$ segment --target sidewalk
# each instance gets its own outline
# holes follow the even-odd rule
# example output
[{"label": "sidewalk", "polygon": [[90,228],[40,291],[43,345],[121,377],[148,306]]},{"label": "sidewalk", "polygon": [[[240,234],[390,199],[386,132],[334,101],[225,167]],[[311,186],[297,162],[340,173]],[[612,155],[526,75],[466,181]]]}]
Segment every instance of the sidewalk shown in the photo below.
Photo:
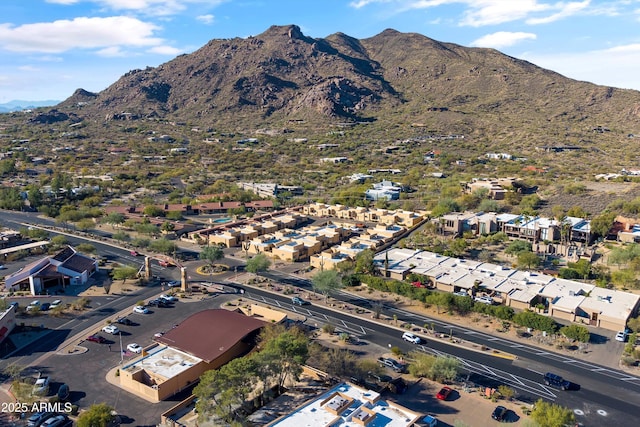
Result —
[{"label": "sidewalk", "polygon": [[[558,354],[562,356],[589,362],[627,372],[634,375],[640,375],[640,368],[623,368],[620,363],[621,353],[612,349],[616,341],[609,341],[602,343],[589,343],[582,349],[569,350],[556,348],[551,337],[543,337],[541,333],[533,334],[529,337],[520,337],[516,331],[520,328],[513,324],[504,332],[499,332],[502,328],[503,321],[476,313],[463,316],[457,314],[439,313],[436,307],[425,308],[423,304],[406,298],[378,291],[371,292],[366,286],[361,286],[357,290],[349,289],[348,293],[360,298],[378,301],[384,301],[384,304],[436,320],[523,345],[539,348],[547,352]],[[318,305],[331,310],[367,319],[372,322],[371,309],[366,310],[362,313],[358,313],[355,306],[330,298],[326,304],[323,297],[319,297],[312,291],[279,284],[279,291],[275,291],[263,284],[248,284],[250,278],[256,277],[249,273],[244,273],[238,276],[238,284],[249,288],[254,287],[271,293],[283,295],[285,290],[291,289],[296,291],[286,296],[300,295]],[[447,340],[450,344],[463,346],[469,349],[496,356],[516,357],[503,353],[494,353],[493,349],[480,350],[477,345],[455,336],[450,338],[447,334],[433,334],[429,332],[430,325],[414,324],[412,328],[429,339],[436,339]],[[379,322],[388,326],[396,327],[400,331],[407,330],[401,322],[396,322],[391,318],[382,316]],[[611,331],[598,330],[594,332],[604,336],[613,335]]]}]

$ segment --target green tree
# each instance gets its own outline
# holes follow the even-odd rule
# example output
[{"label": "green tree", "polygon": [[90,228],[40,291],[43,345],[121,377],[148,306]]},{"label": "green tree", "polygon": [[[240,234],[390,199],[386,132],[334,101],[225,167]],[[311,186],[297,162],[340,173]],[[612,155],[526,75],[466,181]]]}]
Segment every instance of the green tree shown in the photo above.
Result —
[{"label": "green tree", "polygon": [[159,239],[149,242],[148,247],[153,251],[168,255],[173,254],[177,251],[178,247],[174,241],[162,238],[164,239]]},{"label": "green tree", "polygon": [[123,214],[122,214],[118,212],[112,212],[103,218],[102,221],[103,222],[110,225],[114,227],[118,227],[124,224],[125,219]]},{"label": "green tree", "polygon": [[532,252],[528,251],[523,251],[518,254],[517,259],[517,263],[519,268],[526,269],[530,269],[538,267],[540,264],[540,257],[536,254]]},{"label": "green tree", "polygon": [[247,260],[246,267],[246,271],[256,274],[263,271],[266,271],[269,267],[271,263],[270,259],[263,253],[259,253],[252,257],[251,259]]},{"label": "green tree", "polygon": [[127,279],[131,279],[137,277],[138,269],[134,267],[130,266],[120,266],[122,267],[117,267],[112,270],[112,278],[115,280],[123,280],[123,284]]},{"label": "green tree", "polygon": [[342,286],[342,282],[340,277],[337,271],[333,270],[326,270],[317,273],[312,279],[312,286],[315,291],[320,293],[325,296],[325,302],[329,295],[343,287]]},{"label": "green tree", "polygon": [[632,331],[636,332],[640,332],[640,316],[636,317],[629,319],[627,325]]},{"label": "green tree", "polygon": [[199,255],[199,259],[206,261],[212,267],[216,262],[224,257],[224,253],[222,248],[216,244],[212,246],[208,246],[203,248]]},{"label": "green tree", "polygon": [[64,235],[57,235],[52,238],[51,239],[51,243],[54,247],[58,247],[58,248],[69,244],[67,237]]},{"label": "green tree", "polygon": [[93,220],[89,218],[83,218],[75,224],[76,228],[77,229],[81,231],[86,231],[91,229],[95,227],[95,224]]},{"label": "green tree", "polygon": [[[309,355],[309,346],[308,339],[298,328],[291,328],[279,333],[275,336],[262,341],[262,350],[256,355],[257,361],[270,375],[281,391],[289,379],[298,380],[302,370],[302,366],[306,361]],[[267,337],[274,331],[268,331],[266,327],[263,334],[261,334],[261,338]]]},{"label": "green tree", "polygon": [[365,274],[373,274],[377,271],[374,263],[374,257],[375,253],[369,249],[365,249],[357,254],[355,258],[355,272]]},{"label": "green tree", "polygon": [[200,378],[199,384],[195,388],[193,393],[198,399],[196,406],[200,419],[205,419],[215,415],[229,423],[241,416],[240,412],[249,395],[255,389],[257,368],[255,359],[247,357],[241,357],[232,360],[218,369],[206,371]]},{"label": "green tree", "polygon": [[449,249],[453,254],[455,256],[459,256],[463,255],[468,247],[468,243],[466,239],[460,238],[456,238],[451,241],[449,245]]},{"label": "green tree", "polygon": [[568,325],[561,328],[559,332],[566,337],[570,339],[585,343],[589,342],[590,338],[589,330],[585,327],[580,325],[576,325],[572,324],[573,325]]},{"label": "green tree", "polygon": [[604,212],[598,215],[597,215],[591,220],[590,225],[591,232],[597,236],[602,237],[606,237],[614,222],[615,221],[616,213],[610,212]]},{"label": "green tree", "polygon": [[530,251],[532,250],[532,246],[530,242],[523,240],[513,240],[504,251],[508,255],[517,256],[521,252]]},{"label": "green tree", "polygon": [[568,263],[568,267],[576,270],[576,272],[580,275],[582,279],[586,280],[590,277],[592,265],[587,259],[581,259],[574,263]]},{"label": "green tree", "polygon": [[153,217],[151,218],[164,216],[164,210],[159,207],[152,205],[148,205],[143,208],[142,213],[148,217]]},{"label": "green tree", "polygon": [[81,243],[76,246],[76,248],[79,252],[83,253],[92,254],[96,253],[96,248],[93,244],[87,243]]},{"label": "green tree", "polygon": [[80,414],[76,423],[78,427],[108,427],[115,417],[113,408],[104,403],[92,404],[88,409]]},{"label": "green tree", "polygon": [[115,232],[112,236],[114,240],[116,240],[124,242],[128,241],[132,238],[131,237],[128,233],[121,231],[117,231],[119,232]]},{"label": "green tree", "polygon": [[575,423],[575,416],[571,410],[556,404],[539,399],[535,404],[531,416],[534,421],[541,427],[565,427]]}]

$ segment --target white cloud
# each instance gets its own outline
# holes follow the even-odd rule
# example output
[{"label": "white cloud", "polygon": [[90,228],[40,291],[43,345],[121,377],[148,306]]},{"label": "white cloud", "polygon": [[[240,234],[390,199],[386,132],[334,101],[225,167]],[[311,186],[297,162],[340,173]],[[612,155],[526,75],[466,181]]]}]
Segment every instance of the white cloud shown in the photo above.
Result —
[{"label": "white cloud", "polygon": [[[447,5],[461,5],[465,8],[459,25],[477,27],[499,24],[521,20],[525,20],[529,25],[548,23],[580,13],[602,14],[607,13],[613,13],[614,7],[593,6],[588,12],[587,10],[591,5],[591,0],[584,0],[580,2],[552,2],[541,0],[358,0],[350,2],[350,6],[357,9],[377,3],[393,3],[394,9],[403,12],[420,9],[427,9]],[[539,15],[551,13],[547,17]]]},{"label": "white cloud", "polygon": [[534,40],[537,38],[536,34],[523,32],[506,32],[502,31],[486,35],[476,40],[471,43],[472,46],[482,47],[499,49],[512,46],[525,40]]},{"label": "white cloud", "polygon": [[205,24],[209,25],[213,23],[215,18],[214,15],[210,14],[206,14],[208,15],[201,15],[196,17],[197,20]]},{"label": "white cloud", "polygon": [[34,67],[30,65],[26,65],[18,67],[19,70],[22,71],[31,72],[40,71],[41,69]]},{"label": "white cloud", "polygon": [[590,3],[590,0],[586,0],[582,2],[575,2],[563,4],[564,3],[559,3],[560,10],[558,12],[542,18],[530,18],[525,21],[529,25],[545,24],[560,20],[574,15],[582,11],[588,7]]},{"label": "white cloud", "polygon": [[89,3],[96,3],[104,8],[119,11],[138,11],[143,12],[149,15],[172,15],[187,9],[190,4],[198,3],[205,4],[210,7],[215,7],[229,0],[47,0],[47,2],[65,5],[70,5],[78,3],[82,1]]},{"label": "white cloud", "polygon": [[564,53],[548,55],[532,53],[528,53],[518,56],[537,65],[560,73],[570,78],[613,87],[638,89],[637,71],[640,67],[640,44],[630,44],[613,47],[608,49],[574,53]]},{"label": "white cloud", "polygon": [[148,50],[148,52],[157,54],[173,56],[183,53],[183,50],[181,50],[177,48],[169,46],[155,46]]},{"label": "white cloud", "polygon": [[87,49],[104,48],[118,46],[141,47],[153,46],[163,44],[163,39],[152,37],[154,31],[160,29],[156,25],[125,16],[115,16],[117,17],[95,18],[79,17],[72,20],[61,20],[48,23],[41,23],[27,24],[15,27],[8,24],[0,24],[0,49],[17,52],[30,52],[59,53],[75,49]]},{"label": "white cloud", "polygon": [[122,51],[120,47],[116,46],[111,46],[97,51],[96,54],[103,57],[123,57],[127,55]]}]

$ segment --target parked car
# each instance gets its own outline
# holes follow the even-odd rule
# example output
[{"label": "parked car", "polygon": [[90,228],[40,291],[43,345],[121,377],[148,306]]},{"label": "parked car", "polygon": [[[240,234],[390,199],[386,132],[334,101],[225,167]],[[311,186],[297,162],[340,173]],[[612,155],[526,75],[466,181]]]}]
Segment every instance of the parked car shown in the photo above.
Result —
[{"label": "parked car", "polygon": [[181,282],[176,280],[174,280],[166,283],[167,286],[171,288],[174,287],[179,287],[181,286]]},{"label": "parked car", "polygon": [[129,351],[133,353],[139,354],[142,352],[142,348],[139,344],[135,343],[132,343],[127,345],[127,351]]},{"label": "parked car", "polygon": [[61,305],[62,303],[63,302],[59,299],[55,300],[50,304],[50,309],[53,309]]},{"label": "parked car", "polygon": [[69,386],[66,384],[62,384],[59,388],[57,394],[58,400],[63,401],[69,398],[70,392]]},{"label": "parked car", "polygon": [[494,299],[488,296],[478,296],[474,298],[474,301],[485,304],[492,305],[494,304]]},{"label": "parked car", "polygon": [[48,395],[49,389],[49,377],[45,375],[39,374],[35,382],[32,392],[33,395],[44,396]]},{"label": "parked car", "polygon": [[617,332],[615,338],[616,340],[622,342],[626,342],[626,341],[628,337],[628,331],[626,330]]},{"label": "parked car", "polygon": [[40,304],[40,310],[43,311],[48,311],[50,308],[50,303],[45,303],[47,302]]},{"label": "parked car", "polygon": [[106,333],[112,334],[114,335],[119,333],[120,332],[117,326],[111,324],[102,328],[102,331]]},{"label": "parked car", "polygon": [[390,358],[384,358],[380,357],[378,360],[379,364],[383,367],[387,367],[399,373],[404,371],[404,366],[394,359]]},{"label": "parked car", "polygon": [[106,339],[100,335],[94,334],[87,337],[87,341],[94,342],[101,344],[105,343],[106,341]]},{"label": "parked car", "polygon": [[41,424],[41,427],[60,427],[67,423],[68,417],[65,415],[59,414],[61,415],[56,415],[50,418],[49,418]]},{"label": "parked car", "polygon": [[167,307],[171,307],[171,305],[168,301],[161,298],[157,298],[157,299],[150,300],[147,304],[148,306],[165,308]]},{"label": "parked car", "polygon": [[0,265],[0,270],[3,270],[7,268],[3,265]]},{"label": "parked car", "polygon": [[445,386],[446,387],[441,388],[437,394],[436,393],[436,398],[443,401],[448,399],[453,390],[449,387]]},{"label": "parked car", "polygon": [[544,376],[543,380],[545,385],[555,387],[564,391],[570,389],[571,383],[559,375],[548,372]]},{"label": "parked car", "polygon": [[148,314],[149,312],[149,311],[146,307],[142,306],[134,306],[133,311],[134,313],[143,314]]},{"label": "parked car", "polygon": [[436,427],[438,424],[438,419],[435,417],[431,415],[427,415],[422,419],[421,423],[427,427]]},{"label": "parked car", "polygon": [[17,302],[12,302],[9,304],[9,308],[10,307],[14,308],[14,311],[16,311],[16,313],[19,307],[19,303]]},{"label": "parked car", "polygon": [[34,413],[28,418],[27,423],[27,427],[38,427],[45,421],[49,418],[54,416],[56,414],[52,412],[42,411],[39,412]]},{"label": "parked car", "polygon": [[470,295],[465,291],[458,291],[453,293],[454,295],[466,297]]},{"label": "parked car", "polygon": [[293,298],[291,300],[292,304],[301,306],[304,305],[310,305],[310,302],[302,299],[303,298],[297,297],[291,297]]},{"label": "parked car", "polygon": [[26,311],[32,311],[36,309],[37,307],[39,310],[40,306],[40,301],[38,300],[34,300],[26,307]]},{"label": "parked car", "polygon": [[408,332],[404,332],[402,336],[402,339],[406,341],[410,342],[414,344],[419,344],[422,342],[421,338],[417,336],[412,333]]},{"label": "parked car", "polygon": [[126,317],[124,317],[116,319],[117,324],[121,324],[129,326],[134,325],[134,322],[133,322],[129,319]]},{"label": "parked car", "polygon": [[167,301],[172,302],[178,301],[178,298],[176,296],[172,295],[161,294],[159,298]]},{"label": "parked car", "polygon": [[492,413],[491,417],[495,420],[500,421],[500,422],[505,421],[507,413],[507,409],[503,406],[497,406]]},{"label": "parked car", "polygon": [[163,336],[164,334],[165,333],[161,331],[154,334],[154,336],[155,338],[159,338]]}]

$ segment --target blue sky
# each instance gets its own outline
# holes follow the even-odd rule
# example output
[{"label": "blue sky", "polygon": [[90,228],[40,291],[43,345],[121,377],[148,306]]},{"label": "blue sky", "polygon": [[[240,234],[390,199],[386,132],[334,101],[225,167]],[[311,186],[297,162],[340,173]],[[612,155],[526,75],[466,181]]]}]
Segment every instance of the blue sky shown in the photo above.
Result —
[{"label": "blue sky", "polygon": [[272,25],[297,24],[307,36],[322,38],[339,31],[357,38],[371,37],[390,27],[402,32],[416,32],[436,40],[466,46],[491,47],[510,55],[558,72],[568,77],[604,85],[640,90],[640,0],[311,0],[0,0],[0,103],[16,100],[65,100],[79,87],[96,93],[102,91],[126,72],[167,62],[180,54],[192,52],[213,39],[243,37],[260,34]]}]

